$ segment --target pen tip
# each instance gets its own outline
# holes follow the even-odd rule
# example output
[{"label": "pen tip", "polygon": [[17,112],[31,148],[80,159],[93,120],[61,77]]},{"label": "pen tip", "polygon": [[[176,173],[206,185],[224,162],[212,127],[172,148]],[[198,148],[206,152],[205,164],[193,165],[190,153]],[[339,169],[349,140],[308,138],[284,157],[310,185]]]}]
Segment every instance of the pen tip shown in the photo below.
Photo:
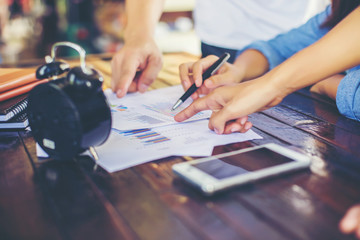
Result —
[{"label": "pen tip", "polygon": [[182,101],[180,100],[178,100],[174,105],[171,110],[174,111],[177,107],[181,105]]}]

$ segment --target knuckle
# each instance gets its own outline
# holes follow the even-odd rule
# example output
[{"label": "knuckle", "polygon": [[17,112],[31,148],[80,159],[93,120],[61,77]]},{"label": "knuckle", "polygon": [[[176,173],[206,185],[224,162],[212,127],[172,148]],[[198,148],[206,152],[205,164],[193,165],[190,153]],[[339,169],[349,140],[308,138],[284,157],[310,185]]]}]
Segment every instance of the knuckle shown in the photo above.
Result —
[{"label": "knuckle", "polygon": [[161,56],[157,57],[156,57],[154,62],[159,66],[161,67],[163,63],[163,60]]},{"label": "knuckle", "polygon": [[155,77],[153,76],[148,76],[150,77],[146,77],[141,81],[147,85],[150,85],[155,79]]},{"label": "knuckle", "polygon": [[229,106],[224,107],[223,111],[225,115],[232,119],[233,119],[237,116],[238,110],[237,108],[231,105],[227,105]]},{"label": "knuckle", "polygon": [[187,63],[183,63],[179,65],[179,70],[182,70],[187,69],[187,65],[188,67]]}]

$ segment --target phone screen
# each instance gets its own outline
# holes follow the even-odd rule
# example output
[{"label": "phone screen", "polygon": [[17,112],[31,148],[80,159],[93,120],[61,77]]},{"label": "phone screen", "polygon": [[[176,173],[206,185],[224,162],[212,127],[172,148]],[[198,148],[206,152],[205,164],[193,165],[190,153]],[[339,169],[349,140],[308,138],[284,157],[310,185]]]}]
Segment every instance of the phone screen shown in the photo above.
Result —
[{"label": "phone screen", "polygon": [[218,179],[222,179],[258,170],[286,163],[293,162],[294,160],[278,153],[263,147],[264,148],[260,148],[230,156],[194,164],[193,166]]}]

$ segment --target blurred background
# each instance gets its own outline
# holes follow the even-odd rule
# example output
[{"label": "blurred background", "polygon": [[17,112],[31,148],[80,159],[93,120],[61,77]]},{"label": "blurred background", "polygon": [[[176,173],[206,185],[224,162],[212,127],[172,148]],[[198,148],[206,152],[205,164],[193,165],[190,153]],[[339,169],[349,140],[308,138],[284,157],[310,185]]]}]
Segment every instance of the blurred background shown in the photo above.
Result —
[{"label": "blurred background", "polygon": [[[125,0],[0,0],[0,63],[4,65],[41,58],[49,54],[52,44],[59,41],[71,41],[80,45],[90,54],[108,54],[109,56],[121,48],[123,44],[122,34],[126,19],[124,12]],[[157,28],[155,38],[162,52],[187,52],[198,55],[200,54],[200,43],[194,32],[192,14],[195,0],[166,0],[165,9]],[[70,50],[59,52],[60,56],[69,57],[77,52]]]}]

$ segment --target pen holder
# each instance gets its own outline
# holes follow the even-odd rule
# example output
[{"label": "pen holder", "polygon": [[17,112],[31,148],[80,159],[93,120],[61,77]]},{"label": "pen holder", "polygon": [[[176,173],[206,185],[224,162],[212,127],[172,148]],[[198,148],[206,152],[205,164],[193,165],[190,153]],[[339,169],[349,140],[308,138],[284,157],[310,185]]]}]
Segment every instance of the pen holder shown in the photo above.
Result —
[{"label": "pen holder", "polygon": [[[60,42],[53,45],[51,52],[51,57],[47,56],[45,65],[39,67],[36,72],[37,78],[41,79],[45,78],[54,79],[46,83],[38,85],[30,91],[28,99],[28,114],[29,122],[33,136],[37,142],[49,156],[55,159],[69,160],[88,149],[97,161],[96,153],[94,147],[103,144],[109,136],[111,129],[111,111],[102,89],[103,78],[97,71],[87,66],[85,62],[85,50],[73,43],[67,42]],[[81,65],[78,67],[70,68],[66,62],[60,62],[55,60],[56,49],[61,46],[71,47],[79,52]]]}]

